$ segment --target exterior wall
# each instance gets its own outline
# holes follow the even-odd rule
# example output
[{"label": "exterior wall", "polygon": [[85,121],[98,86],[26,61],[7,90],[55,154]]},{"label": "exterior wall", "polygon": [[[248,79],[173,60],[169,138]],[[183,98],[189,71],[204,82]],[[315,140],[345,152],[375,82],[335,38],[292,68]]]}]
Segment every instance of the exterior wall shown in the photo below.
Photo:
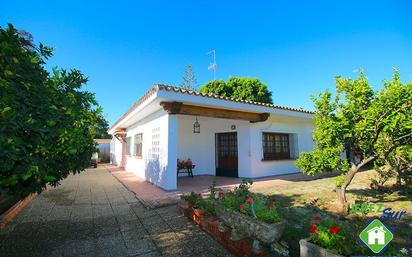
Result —
[{"label": "exterior wall", "polygon": [[[292,173],[301,172],[294,164],[294,160],[298,157],[300,152],[309,151],[313,149],[314,145],[312,138],[312,133],[314,129],[313,123],[311,120],[278,116],[271,115],[266,122],[251,124],[251,139],[250,137],[251,145],[251,169],[249,177],[253,178]],[[293,159],[289,160],[263,160],[262,132],[277,132],[290,134],[290,142],[291,154]]]},{"label": "exterior wall", "polygon": [[[178,151],[177,158],[184,160],[191,158],[196,167],[193,171],[193,175],[215,175],[216,166],[215,145],[215,133],[232,132],[237,132],[238,146],[238,173],[240,177],[244,177],[250,175],[250,160],[249,156],[250,146],[250,123],[246,121],[224,119],[204,117],[198,117],[198,121],[200,124],[200,133],[198,134],[193,133],[193,123],[195,122],[196,116],[178,115],[179,129]],[[230,125],[235,125],[236,129],[232,130]],[[179,174],[179,176],[184,176],[184,174]]]},{"label": "exterior wall", "polygon": [[[252,123],[245,121],[223,119],[202,117],[197,117],[201,127],[199,134],[193,133],[193,124],[195,121],[195,116],[190,116],[178,115],[179,127],[178,158],[184,160],[191,158],[196,167],[193,171],[193,175],[215,175],[216,162],[215,149],[215,134],[222,132],[237,132],[238,142],[238,177],[253,178],[301,172],[294,164],[294,160],[298,157],[300,152],[312,150],[314,145],[312,138],[312,132],[314,128],[312,121],[305,119],[277,116],[271,115],[266,122],[256,123]],[[262,132],[273,132],[286,133],[290,135],[290,146],[293,159],[287,160],[273,160],[269,161],[263,160]],[[236,125],[236,129],[232,130],[230,125]]]},{"label": "exterior wall", "polygon": [[98,162],[108,162],[110,158],[110,143],[102,143],[98,144],[99,153],[98,154]]},{"label": "exterior wall", "polygon": [[[177,135],[177,125],[176,117],[169,115],[163,111],[157,111],[134,124],[126,129],[127,137],[131,136],[131,155],[125,156],[125,169],[141,178],[158,186],[166,190],[176,190],[177,186],[176,177]],[[141,133],[143,137],[142,144],[142,157],[133,156],[134,135]]]},{"label": "exterior wall", "polygon": [[123,166],[122,165],[122,142],[117,139],[117,138],[113,136],[110,145],[110,163],[119,167]]}]

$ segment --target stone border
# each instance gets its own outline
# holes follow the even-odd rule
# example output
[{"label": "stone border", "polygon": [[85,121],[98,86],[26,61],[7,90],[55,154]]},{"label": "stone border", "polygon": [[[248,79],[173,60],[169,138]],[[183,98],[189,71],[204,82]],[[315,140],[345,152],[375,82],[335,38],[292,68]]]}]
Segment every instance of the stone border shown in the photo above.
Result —
[{"label": "stone border", "polygon": [[310,242],[309,243],[309,239],[302,239],[299,241],[300,249],[300,257],[345,257],[342,255],[338,255],[340,254],[333,253],[328,250]]}]

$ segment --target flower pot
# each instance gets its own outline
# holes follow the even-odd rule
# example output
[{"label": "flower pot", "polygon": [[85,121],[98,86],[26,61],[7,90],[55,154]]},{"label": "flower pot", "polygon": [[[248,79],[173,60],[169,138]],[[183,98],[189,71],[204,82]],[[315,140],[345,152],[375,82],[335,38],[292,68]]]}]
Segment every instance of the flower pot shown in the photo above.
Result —
[{"label": "flower pot", "polygon": [[265,223],[243,214],[237,211],[226,208],[220,203],[216,203],[215,209],[217,217],[227,225],[244,236],[253,239],[258,240],[264,243],[269,244],[276,242],[281,238],[286,226],[286,222],[282,221],[272,224]]},{"label": "flower pot", "polygon": [[309,243],[309,239],[302,239],[299,241],[300,247],[300,257],[345,257],[342,255],[340,255],[332,252],[328,250],[310,242]]}]

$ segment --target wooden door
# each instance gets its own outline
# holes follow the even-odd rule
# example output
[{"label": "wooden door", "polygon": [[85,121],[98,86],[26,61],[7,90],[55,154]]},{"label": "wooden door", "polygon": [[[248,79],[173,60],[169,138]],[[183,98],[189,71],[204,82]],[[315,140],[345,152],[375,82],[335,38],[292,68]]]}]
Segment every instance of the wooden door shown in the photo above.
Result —
[{"label": "wooden door", "polygon": [[238,177],[238,158],[237,139],[237,135],[236,131],[231,133],[217,133],[215,138],[216,144],[216,176]]}]

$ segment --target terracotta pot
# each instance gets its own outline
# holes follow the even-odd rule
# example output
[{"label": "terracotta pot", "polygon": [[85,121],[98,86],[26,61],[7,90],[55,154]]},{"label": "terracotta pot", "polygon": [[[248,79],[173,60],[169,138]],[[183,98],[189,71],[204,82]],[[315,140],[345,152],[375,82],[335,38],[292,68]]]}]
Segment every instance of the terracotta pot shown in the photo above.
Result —
[{"label": "terracotta pot", "polygon": [[309,243],[309,239],[303,239],[299,241],[300,247],[300,257],[320,257],[318,256],[327,257],[344,257],[344,256],[334,253],[329,250],[328,250],[310,242]]}]

